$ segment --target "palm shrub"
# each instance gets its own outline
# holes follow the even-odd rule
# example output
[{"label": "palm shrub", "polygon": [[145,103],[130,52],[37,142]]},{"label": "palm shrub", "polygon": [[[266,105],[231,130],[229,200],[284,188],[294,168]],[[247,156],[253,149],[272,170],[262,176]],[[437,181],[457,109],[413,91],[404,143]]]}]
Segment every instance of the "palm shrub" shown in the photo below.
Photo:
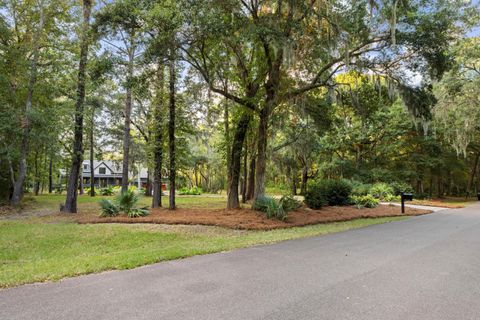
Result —
[{"label": "palm shrub", "polygon": [[261,196],[256,199],[252,206],[252,209],[264,212],[269,219],[277,219],[283,221],[287,218],[289,212],[284,209],[280,201],[278,201],[271,197],[265,196]]},{"label": "palm shrub", "polygon": [[101,216],[106,217],[111,217],[119,215],[120,209],[116,204],[111,201],[107,199],[102,199],[101,201],[100,199],[101,212],[102,210]]},{"label": "palm shrub", "polygon": [[368,195],[358,196],[352,196],[351,199],[354,205],[358,208],[373,208],[377,207],[380,201],[371,195],[369,193]]},{"label": "palm shrub", "polygon": [[375,183],[371,188],[369,194],[373,195],[376,198],[382,200],[392,195],[393,195],[393,189],[388,184],[384,183]]},{"label": "palm shrub", "polygon": [[143,207],[141,208],[134,208],[132,209],[127,213],[128,217],[133,218],[147,216],[149,213],[148,207]]},{"label": "palm shrub", "polygon": [[301,203],[295,199],[292,195],[285,195],[280,199],[279,203],[286,212],[291,211],[298,209],[301,205]]},{"label": "palm shrub", "polygon": [[134,190],[130,189],[128,189],[128,190],[118,195],[117,194],[116,201],[121,211],[126,212],[127,216],[137,203],[139,199]]},{"label": "palm shrub", "polygon": [[139,208],[135,207],[139,199],[134,190],[130,189],[125,192],[120,194],[116,197],[114,202],[103,198],[100,202],[101,209],[102,211],[101,216],[105,217],[109,217],[116,216],[122,211],[127,214],[128,217],[133,218],[145,216],[149,214],[149,211],[147,207],[143,207]]},{"label": "palm shrub", "polygon": [[338,206],[347,205],[351,202],[349,198],[352,191],[352,186],[348,181],[341,179],[338,180],[328,179],[325,180],[318,180],[313,182],[308,186],[306,195],[305,196],[305,201],[308,206],[313,209],[319,209],[323,206],[327,204],[331,206],[338,205]]},{"label": "palm shrub", "polygon": [[107,188],[103,188],[99,190],[100,195],[105,196],[112,196],[114,193],[113,187],[105,187]]}]

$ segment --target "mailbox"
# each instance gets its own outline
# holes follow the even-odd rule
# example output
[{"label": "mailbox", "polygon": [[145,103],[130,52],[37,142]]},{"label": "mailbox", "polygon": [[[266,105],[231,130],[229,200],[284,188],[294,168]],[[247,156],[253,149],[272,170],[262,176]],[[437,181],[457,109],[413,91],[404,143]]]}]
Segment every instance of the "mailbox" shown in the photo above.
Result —
[{"label": "mailbox", "polygon": [[413,201],[413,194],[409,193],[402,193],[402,198],[406,201]]},{"label": "mailbox", "polygon": [[477,198],[480,202],[480,193],[477,193]]},{"label": "mailbox", "polygon": [[401,195],[401,212],[404,213],[405,213],[405,207],[404,202],[407,201],[412,201],[413,199],[413,194],[411,193],[406,193],[402,192]]}]

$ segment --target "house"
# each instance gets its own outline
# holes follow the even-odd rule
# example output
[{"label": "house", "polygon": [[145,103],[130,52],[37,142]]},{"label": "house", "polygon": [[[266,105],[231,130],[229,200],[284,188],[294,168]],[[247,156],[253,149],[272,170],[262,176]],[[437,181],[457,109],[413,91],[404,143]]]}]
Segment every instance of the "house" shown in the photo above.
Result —
[{"label": "house", "polygon": [[[101,160],[99,161],[95,160],[93,168],[94,172],[94,185],[97,187],[103,188],[111,186],[121,186],[122,180],[122,163],[118,161]],[[141,168],[136,168],[135,172],[129,172],[129,184],[137,186],[139,188],[147,188],[149,182],[148,179],[148,169],[139,167]],[[83,187],[90,187],[91,171],[90,171],[90,160],[83,160],[82,177]],[[168,177],[162,177],[162,190],[167,191],[167,185]]]},{"label": "house", "polygon": [[[122,179],[122,170],[121,163],[112,161],[103,160],[101,161],[93,161],[94,179],[94,185],[98,187],[117,186],[121,185]],[[90,186],[91,173],[90,160],[83,160],[82,176],[83,184],[86,188]]]}]

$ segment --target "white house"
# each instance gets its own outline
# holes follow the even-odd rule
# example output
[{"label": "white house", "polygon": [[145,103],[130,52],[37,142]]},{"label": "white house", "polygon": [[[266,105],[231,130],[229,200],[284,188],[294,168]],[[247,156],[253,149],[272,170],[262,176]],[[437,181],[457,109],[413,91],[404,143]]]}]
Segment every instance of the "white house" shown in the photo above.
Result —
[{"label": "white house", "polygon": [[[122,182],[122,167],[121,162],[104,160],[100,161],[94,161],[94,167],[93,165],[94,175],[94,185],[98,187],[116,186],[120,186]],[[133,179],[132,183],[140,187],[141,186],[145,187],[147,183],[147,170],[140,168],[139,173],[135,176],[129,172],[129,179]],[[89,187],[90,185],[91,174],[90,161],[85,159],[83,162],[82,175],[83,183],[85,187]]]}]

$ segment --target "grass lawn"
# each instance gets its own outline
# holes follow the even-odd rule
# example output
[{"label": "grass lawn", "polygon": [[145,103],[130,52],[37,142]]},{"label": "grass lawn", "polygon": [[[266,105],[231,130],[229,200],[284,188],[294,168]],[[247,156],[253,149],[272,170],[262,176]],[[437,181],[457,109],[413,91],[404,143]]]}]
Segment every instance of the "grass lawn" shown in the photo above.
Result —
[{"label": "grass lawn", "polygon": [[228,250],[260,244],[336,232],[403,219],[397,218],[361,219],[347,222],[324,224],[305,227],[265,231],[238,231],[215,227],[185,226],[104,224],[98,225],[80,225],[70,222],[54,222],[38,218],[14,221],[0,220],[0,287],[5,287],[47,280],[56,280],[66,277],[114,269],[126,269],[161,261]]}]

